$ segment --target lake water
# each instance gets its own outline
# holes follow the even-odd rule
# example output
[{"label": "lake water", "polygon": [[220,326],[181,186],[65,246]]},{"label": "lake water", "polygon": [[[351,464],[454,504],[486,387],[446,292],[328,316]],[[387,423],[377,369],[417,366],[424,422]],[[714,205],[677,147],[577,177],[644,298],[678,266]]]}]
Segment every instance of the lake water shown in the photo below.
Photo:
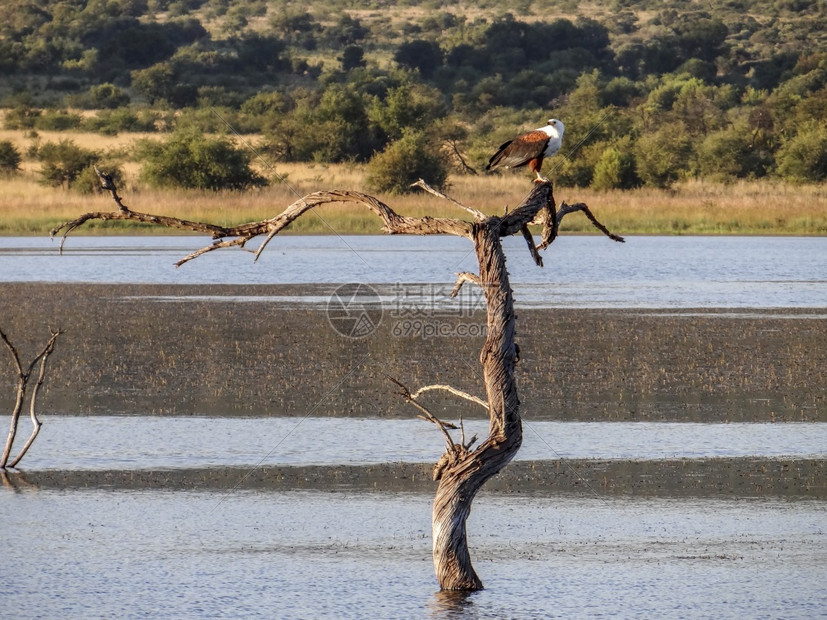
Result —
[{"label": "lake water", "polygon": [[[734,308],[827,307],[827,238],[761,237],[630,237],[625,244],[613,242],[602,236],[560,236],[544,254],[546,267],[535,267],[521,238],[505,239],[509,269],[518,305],[547,307]],[[470,241],[451,237],[373,236],[287,236],[274,239],[256,264],[250,253],[234,249],[212,252],[176,269],[174,262],[210,241],[200,237],[69,237],[60,256],[57,242],[41,237],[0,237],[0,282],[52,281],[61,282],[223,284],[277,284],[370,282],[383,284],[419,282],[453,284],[456,272],[478,270]]]},{"label": "lake water", "polygon": [[[427,618],[444,619],[577,617],[816,618],[827,609],[827,500],[801,497],[733,497],[722,494],[674,497],[606,494],[597,483],[572,493],[534,485],[529,495],[483,491],[476,501],[467,528],[472,560],[487,589],[467,596],[439,593],[430,558],[430,493],[357,490],[323,478],[301,484],[309,490],[245,489],[237,484],[259,466],[287,468],[311,464],[372,464],[378,462],[433,462],[443,447],[439,433],[423,421],[304,418],[161,418],[124,416],[46,417],[42,435],[25,461],[25,475],[9,474],[0,490],[3,560],[9,568],[0,583],[0,608],[6,617],[69,618]],[[524,444],[517,459],[695,459],[758,457],[772,467],[775,459],[825,458],[827,424],[526,423]],[[158,481],[123,490],[104,471],[174,470],[200,467],[198,476],[217,479],[229,467],[237,468],[211,492]],[[61,468],[91,472],[83,483],[64,488],[28,482]],[[723,463],[720,480],[733,475]]]},{"label": "lake water", "polygon": [[[46,418],[34,451],[25,460],[27,470],[60,469],[112,469],[234,467],[264,465],[320,465],[393,463],[434,463],[444,450],[444,439],[434,426],[419,420],[371,420],[347,418],[190,418],[111,416],[76,417],[60,416]],[[727,424],[635,422],[524,422],[524,440],[516,460],[589,459],[628,459],[635,460],[754,457],[773,458],[827,458],[827,423]],[[467,435],[487,436],[487,422],[483,420],[465,421]],[[25,420],[20,427],[21,439],[29,433]],[[341,441],[344,436],[354,440]]]},{"label": "lake water", "polygon": [[539,497],[481,494],[468,522],[472,559],[487,589],[467,596],[438,593],[430,557],[430,497],[423,494],[332,493],[320,491],[205,493],[155,490],[126,492],[106,489],[4,493],[0,490],[0,520],[3,524],[3,560],[7,569],[0,583],[3,616],[11,618],[476,618],[817,618],[827,609],[827,503],[815,501],[711,499],[678,500],[637,498]]},{"label": "lake water", "polygon": [[[0,479],[0,547],[5,571],[0,583],[0,617],[61,618],[535,618],[552,617],[815,618],[827,610],[827,503],[823,497],[725,496],[641,497],[603,493],[599,485],[568,494],[551,488],[525,495],[482,490],[467,525],[471,556],[487,589],[471,595],[438,593],[430,556],[430,495],[417,492],[373,492],[317,482],[309,490],[229,489],[209,491],[147,485],[129,490],[114,485],[105,473],[194,468],[204,477],[227,469],[433,462],[442,451],[443,439],[432,426],[418,420],[364,420],[348,418],[163,418],[140,416],[45,417],[43,431],[23,463],[32,477],[69,469],[85,472],[87,487],[40,487],[13,473]],[[813,308],[797,317],[823,321],[827,298],[827,238],[631,237],[622,245],[601,237],[563,236],[545,254],[546,268],[534,267],[521,239],[505,240],[517,303],[523,307],[662,308],[666,312],[691,312],[691,308],[732,308],[732,316],[754,315],[767,308]],[[76,237],[69,238],[62,256],[47,238],[0,238],[0,281],[191,284],[410,283],[453,284],[454,272],[477,270],[469,241],[454,238],[290,236],[274,239],[257,264],[246,251],[216,251],[176,270],[172,263],[209,241],[195,237]],[[537,423],[528,419],[518,461],[597,459],[649,461],[661,460],[763,459],[769,470],[782,459],[826,459],[827,424]],[[323,303],[317,292],[275,303]],[[485,434],[485,421],[470,420],[466,430]],[[29,432],[25,419],[18,430],[21,441]]]}]

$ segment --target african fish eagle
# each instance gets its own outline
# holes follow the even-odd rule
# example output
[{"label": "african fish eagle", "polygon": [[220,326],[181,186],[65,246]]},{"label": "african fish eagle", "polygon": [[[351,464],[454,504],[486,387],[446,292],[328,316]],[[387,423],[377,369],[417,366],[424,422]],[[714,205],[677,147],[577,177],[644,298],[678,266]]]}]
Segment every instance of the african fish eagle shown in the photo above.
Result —
[{"label": "african fish eagle", "polygon": [[547,125],[519,136],[501,145],[496,153],[489,161],[486,170],[491,170],[497,167],[514,168],[528,165],[529,169],[535,173],[537,182],[543,182],[547,180],[540,173],[544,158],[556,154],[560,149],[565,126],[559,119],[550,119]]}]

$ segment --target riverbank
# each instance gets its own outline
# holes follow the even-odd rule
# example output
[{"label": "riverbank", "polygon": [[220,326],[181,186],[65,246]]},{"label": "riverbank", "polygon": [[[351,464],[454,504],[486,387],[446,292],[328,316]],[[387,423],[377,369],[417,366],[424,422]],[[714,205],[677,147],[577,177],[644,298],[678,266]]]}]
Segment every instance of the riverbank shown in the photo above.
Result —
[{"label": "riverbank", "polygon": [[[444,382],[477,395],[483,392],[478,363],[485,319],[480,315],[440,319],[451,328],[460,323],[466,328],[445,330],[446,336],[400,331],[394,321],[383,321],[367,339],[344,338],[330,325],[323,305],[285,303],[283,299],[302,294],[326,300],[336,285],[263,285],[249,286],[117,285],[6,283],[0,305],[3,328],[26,359],[30,359],[48,339],[48,326],[63,328],[38,407],[43,414],[89,414],[301,416],[408,418],[415,414],[397,395],[389,375],[412,387]],[[827,421],[827,334],[825,312],[809,309],[738,312],[710,309],[700,311],[520,309],[517,340],[522,351],[517,376],[524,415],[528,420],[754,422]],[[435,412],[448,417],[485,417],[479,407],[436,395],[428,402]],[[3,393],[13,394],[12,366],[3,361]],[[245,295],[248,301],[219,301]]]},{"label": "riverbank", "polygon": [[[798,186],[776,181],[762,180],[724,184],[701,181],[684,181],[667,190],[648,188],[625,191],[598,191],[581,188],[556,188],[556,201],[585,202],[605,226],[619,234],[744,235],[827,235],[827,185]],[[241,193],[150,189],[137,183],[138,168],[127,168],[129,180],[119,193],[132,210],[228,225],[271,218],[300,197],[319,190],[344,189],[366,192],[364,167],[351,164],[278,164],[278,173],[284,181],[260,190]],[[40,184],[35,168],[25,168],[19,176],[0,179],[0,235],[47,235],[55,227],[90,211],[113,211],[116,207],[108,195],[86,195]],[[520,203],[530,188],[527,177],[519,172],[510,174],[450,177],[448,193],[459,201],[493,215]],[[311,234],[380,234],[382,222],[359,206],[330,206],[319,210],[320,217],[306,216],[293,223],[286,233]],[[420,193],[403,196],[376,195],[400,213],[411,216],[450,215],[461,217],[465,214],[446,202]],[[135,223],[89,222],[75,234],[160,234],[164,230]],[[573,215],[563,220],[562,233],[595,233],[587,219]]]}]

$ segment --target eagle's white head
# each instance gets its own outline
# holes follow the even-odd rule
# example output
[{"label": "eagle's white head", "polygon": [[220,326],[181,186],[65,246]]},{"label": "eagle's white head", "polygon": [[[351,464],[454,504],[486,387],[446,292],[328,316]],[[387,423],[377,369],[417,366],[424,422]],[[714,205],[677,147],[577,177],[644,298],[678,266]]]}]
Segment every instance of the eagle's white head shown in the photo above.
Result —
[{"label": "eagle's white head", "polygon": [[554,128],[557,133],[559,138],[562,139],[564,131],[564,126],[563,122],[557,119],[552,118],[548,120],[548,125]]}]

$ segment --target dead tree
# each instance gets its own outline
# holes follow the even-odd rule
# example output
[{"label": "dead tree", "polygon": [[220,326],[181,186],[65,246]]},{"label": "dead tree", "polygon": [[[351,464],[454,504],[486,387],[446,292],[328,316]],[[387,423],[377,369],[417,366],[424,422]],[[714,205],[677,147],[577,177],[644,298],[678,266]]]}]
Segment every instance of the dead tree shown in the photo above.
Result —
[{"label": "dead tree", "polygon": [[[37,396],[45,377],[47,359],[53,351],[57,338],[62,333],[59,329],[51,332],[51,338],[45,346],[24,371],[18,352],[1,329],[0,338],[4,342],[12,357],[17,374],[17,394],[11,418],[11,423],[4,450],[0,459],[0,470],[5,470],[7,466],[12,468],[16,467],[32,445],[38,434],[42,425],[36,414],[36,404]],[[33,431],[15,458],[9,462],[10,457],[17,431],[19,420],[25,401],[26,394],[33,371],[39,365],[39,372],[30,397],[30,415],[33,425]]]},{"label": "dead tree", "polygon": [[[459,274],[454,295],[465,282],[480,286],[484,294],[487,316],[487,336],[480,356],[487,398],[481,399],[447,386],[428,386],[413,393],[395,378],[403,397],[440,428],[446,439],[447,449],[434,468],[434,479],[439,482],[432,510],[433,558],[437,578],[443,590],[479,590],[483,585],[472,566],[466,539],[466,522],[474,497],[485,482],[502,469],[516,454],[522,442],[521,419],[514,372],[517,359],[514,304],[501,239],[518,233],[522,234],[537,265],[543,265],[540,252],[556,239],[560,222],[566,214],[582,211],[598,229],[615,241],[624,241],[598,222],[584,203],[555,205],[552,182],[534,183],[531,191],[520,206],[502,216],[490,216],[459,203],[419,181],[419,187],[463,209],[471,215],[471,219],[401,216],[375,197],[354,191],[323,191],[310,194],[296,201],[274,218],[232,227],[224,227],[135,212],[125,206],[110,179],[101,173],[102,186],[110,191],[118,207],[118,211],[88,213],[53,230],[52,236],[64,230],[61,246],[70,232],[88,220],[131,220],[196,231],[211,235],[214,242],[177,261],[179,266],[209,251],[230,246],[243,246],[256,236],[266,236],[255,251],[256,258],[275,235],[311,208],[338,203],[356,203],[365,206],[382,220],[384,233],[393,234],[444,234],[465,237],[473,242],[480,272]],[[478,403],[488,411],[489,435],[474,449],[475,437],[467,442],[463,436],[456,444],[449,431],[457,427],[435,418],[418,399],[424,393],[438,388]],[[529,228],[531,224],[542,225],[541,244],[536,246]]]}]

